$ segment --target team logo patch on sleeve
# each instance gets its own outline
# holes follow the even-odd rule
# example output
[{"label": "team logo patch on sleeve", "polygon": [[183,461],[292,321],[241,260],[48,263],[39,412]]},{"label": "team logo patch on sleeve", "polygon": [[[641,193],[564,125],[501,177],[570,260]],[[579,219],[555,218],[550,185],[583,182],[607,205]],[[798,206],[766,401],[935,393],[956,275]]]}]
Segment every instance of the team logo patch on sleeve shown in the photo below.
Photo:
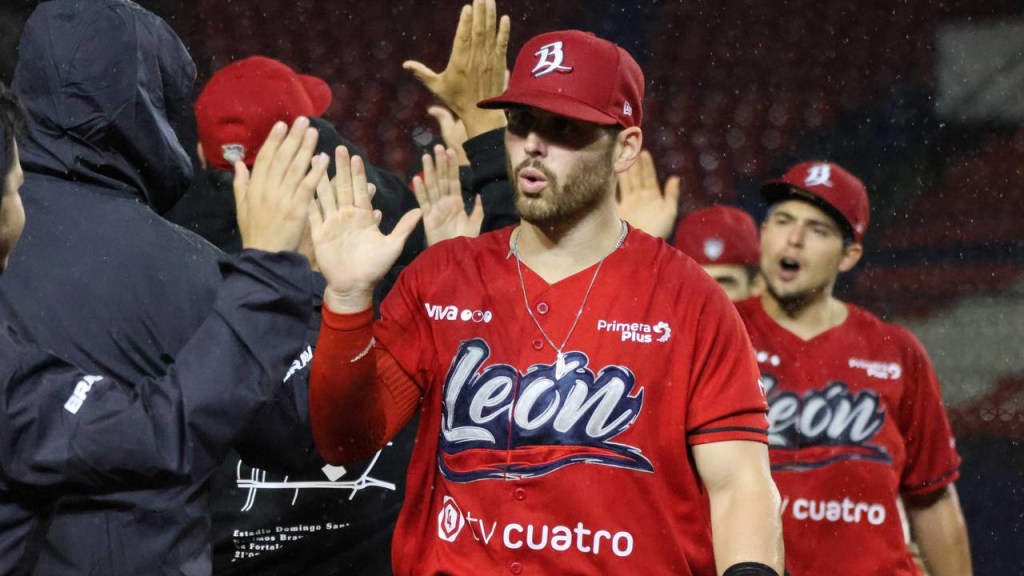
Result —
[{"label": "team logo patch on sleeve", "polygon": [[636,389],[635,375],[627,368],[611,365],[595,374],[588,366],[589,359],[584,353],[573,351],[565,354],[568,372],[557,378],[554,365],[535,364],[523,375],[510,365],[496,364],[482,368],[491,351],[482,339],[473,339],[462,343],[451,364],[443,389],[442,418],[438,463],[441,473],[452,482],[468,482],[490,478],[525,478],[543,475],[572,464],[603,465],[653,473],[653,466],[638,448],[610,441],[634,425],[643,408],[643,388]]}]

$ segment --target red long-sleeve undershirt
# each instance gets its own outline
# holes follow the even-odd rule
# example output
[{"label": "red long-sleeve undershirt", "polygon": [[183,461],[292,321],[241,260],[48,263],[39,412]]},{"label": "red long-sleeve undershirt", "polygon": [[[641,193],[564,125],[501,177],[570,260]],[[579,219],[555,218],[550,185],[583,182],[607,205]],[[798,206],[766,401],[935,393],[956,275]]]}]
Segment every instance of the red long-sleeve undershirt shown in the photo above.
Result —
[{"label": "red long-sleeve undershirt", "polygon": [[313,437],[322,457],[330,463],[337,465],[354,463],[370,457],[392,439],[411,418],[419,406],[422,392],[387,351],[373,344],[373,310],[352,314],[339,314],[329,310],[325,303],[322,310],[322,325],[311,367],[309,398]]}]

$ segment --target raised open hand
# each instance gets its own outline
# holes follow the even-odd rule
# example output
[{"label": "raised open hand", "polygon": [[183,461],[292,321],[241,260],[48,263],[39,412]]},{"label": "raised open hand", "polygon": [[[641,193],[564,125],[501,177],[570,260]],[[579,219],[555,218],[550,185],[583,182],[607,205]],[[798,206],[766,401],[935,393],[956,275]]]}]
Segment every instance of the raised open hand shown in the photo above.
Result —
[{"label": "raised open hand", "polygon": [[620,216],[635,227],[653,236],[666,239],[671,235],[678,212],[678,206],[680,194],[680,179],[675,176],[669,177],[662,192],[659,186],[652,156],[648,151],[642,150],[639,161],[618,176],[619,194],[618,208]]},{"label": "raised open hand", "polygon": [[472,138],[485,132],[505,126],[504,113],[499,110],[481,110],[476,105],[480,100],[498,95],[504,90],[507,52],[510,24],[508,16],[497,17],[495,0],[474,0],[473,5],[465,5],[461,12],[449,60],[445,69],[438,73],[418,61],[410,60],[403,63],[403,68],[412,72],[416,78],[464,122],[468,136]]},{"label": "raised open hand", "polygon": [[328,284],[324,297],[326,303],[331,310],[341,313],[352,313],[365,310],[372,305],[372,294],[375,286],[394,264],[401,252],[406,240],[420,218],[421,210],[413,210],[403,215],[389,236],[379,231],[380,213],[371,207],[371,193],[362,159],[357,156],[350,159],[348,149],[342,146],[336,149],[336,177],[331,185],[320,185],[317,190],[319,203],[313,202],[309,211],[313,245],[318,265]]},{"label": "raised open hand", "polygon": [[295,251],[299,246],[307,227],[309,206],[318,181],[324,175],[330,159],[323,155],[312,158],[319,133],[310,127],[308,118],[298,117],[289,130],[284,122],[276,123],[255,159],[251,175],[242,160],[236,161],[233,185],[237,216],[243,247],[268,251]]},{"label": "raised open hand", "polygon": [[427,154],[422,157],[424,172],[423,178],[416,176],[413,180],[413,187],[416,198],[423,212],[424,228],[427,246],[431,246],[440,241],[460,236],[475,237],[479,235],[484,216],[481,198],[477,195],[471,215],[466,213],[461,191],[458,163],[455,152],[438,144],[434,149],[436,161]]},{"label": "raised open hand", "polygon": [[446,147],[454,150],[459,165],[465,166],[469,166],[470,162],[463,146],[468,138],[465,126],[461,119],[456,118],[450,110],[440,105],[433,105],[428,107],[427,113],[437,121],[441,132],[442,139]]}]

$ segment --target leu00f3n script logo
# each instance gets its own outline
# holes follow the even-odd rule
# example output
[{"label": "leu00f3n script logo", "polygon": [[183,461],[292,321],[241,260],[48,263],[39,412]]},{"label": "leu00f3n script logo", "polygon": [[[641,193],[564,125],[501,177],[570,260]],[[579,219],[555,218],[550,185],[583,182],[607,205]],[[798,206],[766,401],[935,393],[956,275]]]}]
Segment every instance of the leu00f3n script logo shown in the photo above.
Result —
[{"label": "leu00f3n script logo", "polygon": [[830,381],[822,388],[809,390],[801,393],[781,389],[775,376],[769,373],[762,373],[762,380],[769,406],[769,446],[773,451],[772,471],[794,470],[801,471],[824,467],[837,462],[848,460],[870,461],[890,465],[893,459],[884,446],[873,441],[885,425],[887,413],[878,394],[871,390],[851,391],[843,381]]},{"label": "leu00f3n script logo", "polygon": [[438,451],[438,469],[449,481],[463,483],[486,479],[530,478],[547,474],[569,465],[601,465],[653,473],[653,466],[638,447],[612,441],[633,427],[643,408],[644,391],[631,371],[622,366],[608,365],[596,370],[588,366],[589,358],[579,350],[565,353],[566,372],[559,374],[554,364],[536,364],[523,373],[513,366],[499,363],[484,366],[492,351],[484,339],[476,338],[462,342],[452,361],[443,386],[441,436]]}]

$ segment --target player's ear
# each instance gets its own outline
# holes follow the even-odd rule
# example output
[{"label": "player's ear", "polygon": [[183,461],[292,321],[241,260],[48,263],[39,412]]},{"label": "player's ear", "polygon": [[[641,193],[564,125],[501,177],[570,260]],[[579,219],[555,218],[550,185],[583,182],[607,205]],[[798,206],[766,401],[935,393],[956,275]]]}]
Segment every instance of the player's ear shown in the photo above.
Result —
[{"label": "player's ear", "polygon": [[843,246],[843,255],[839,264],[839,272],[846,272],[852,269],[859,261],[863,254],[863,247],[861,243],[850,243]]},{"label": "player's ear", "polygon": [[629,169],[638,159],[642,149],[643,141],[641,128],[633,126],[625,129],[619,132],[616,136],[614,170],[617,173],[622,173]]}]

